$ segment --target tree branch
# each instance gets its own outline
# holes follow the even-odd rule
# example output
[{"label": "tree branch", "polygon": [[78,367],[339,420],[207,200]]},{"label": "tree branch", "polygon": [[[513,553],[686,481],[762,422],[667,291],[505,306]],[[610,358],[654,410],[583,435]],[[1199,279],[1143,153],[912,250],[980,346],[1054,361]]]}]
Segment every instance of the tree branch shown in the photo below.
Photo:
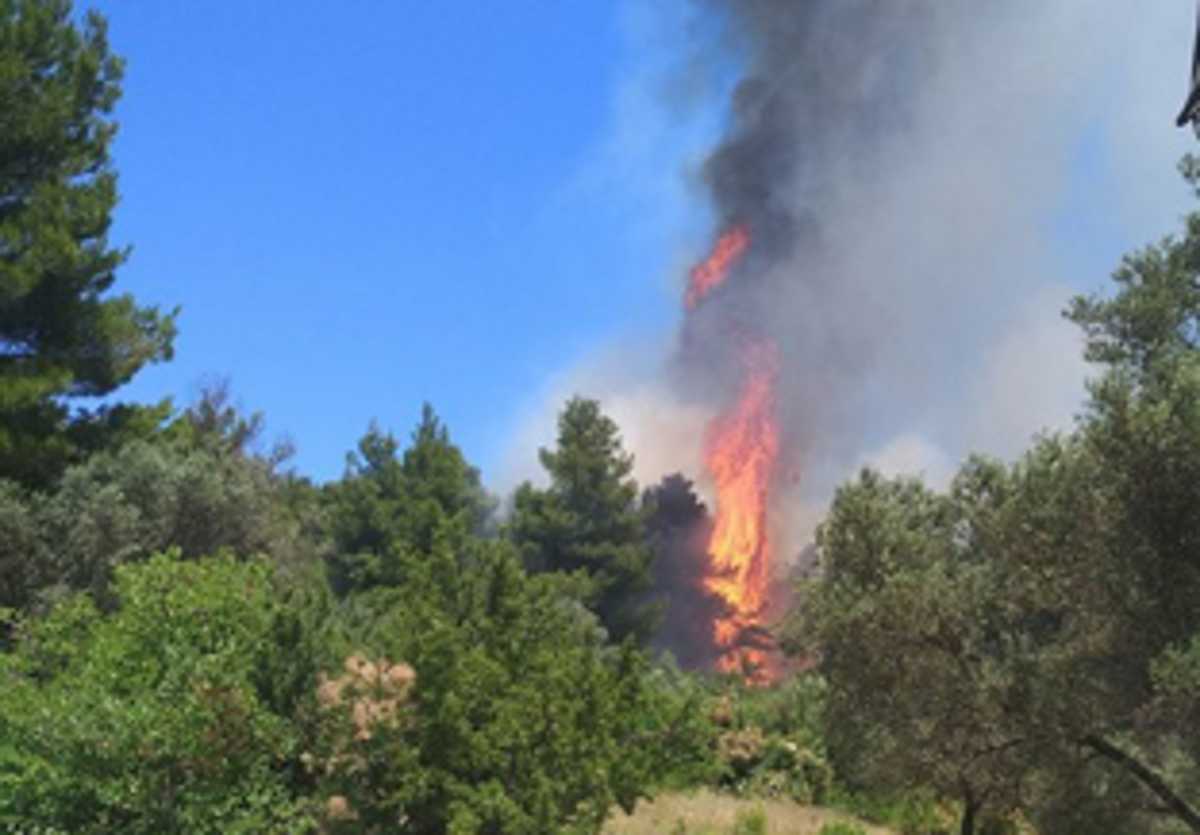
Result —
[{"label": "tree branch", "polygon": [[1140,782],[1161,799],[1170,812],[1182,821],[1195,833],[1200,834],[1200,813],[1182,798],[1178,796],[1162,778],[1143,763],[1098,735],[1090,735],[1082,739],[1083,744],[1119,765],[1135,776]]}]

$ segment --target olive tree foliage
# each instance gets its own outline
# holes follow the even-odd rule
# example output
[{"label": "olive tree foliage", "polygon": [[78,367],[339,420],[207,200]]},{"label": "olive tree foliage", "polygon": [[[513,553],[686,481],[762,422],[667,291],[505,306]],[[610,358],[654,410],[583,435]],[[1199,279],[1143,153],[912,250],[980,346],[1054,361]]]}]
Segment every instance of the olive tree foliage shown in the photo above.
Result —
[{"label": "olive tree foliage", "polygon": [[136,443],[113,453],[103,453],[65,474],[59,489],[42,507],[43,534],[48,542],[50,579],[67,587],[102,592],[114,567],[174,546],[186,557],[196,557],[228,549],[240,554],[275,553],[288,549],[286,533],[275,517],[274,495],[266,472],[251,462],[230,460],[201,450],[187,450],[164,445]]},{"label": "olive tree foliage", "polygon": [[[991,565],[970,555],[966,529],[972,509],[967,494],[983,485],[959,479],[956,498],[936,495],[913,480],[888,481],[868,470],[854,483],[840,489],[818,538],[824,576],[808,589],[790,627],[790,647],[817,656],[827,683],[825,733],[836,767],[851,784],[892,791],[928,787],[964,803],[963,833],[973,832],[976,818],[984,811],[1004,812],[1016,804],[1021,787],[1023,730],[1004,712],[1004,702],[1020,697],[1004,615],[991,598]],[[983,482],[996,476],[980,461],[973,475]]]},{"label": "olive tree foliage", "polygon": [[32,492],[8,481],[0,484],[0,565],[6,569],[0,582],[0,606],[21,608],[45,596],[72,590],[91,590],[102,599],[115,567],[173,547],[186,559],[227,551],[241,555],[265,555],[297,573],[313,569],[325,551],[322,516],[315,489],[292,475],[279,472],[280,446],[265,455],[255,453],[250,445],[261,428],[261,418],[241,416],[216,389],[177,416],[152,441],[137,440],[94,455],[81,464],[68,468],[52,491]]},{"label": "olive tree foliage", "polygon": [[[184,561],[174,552],[115,569],[113,592],[119,606],[106,615],[84,593],[61,600],[46,617],[17,621],[14,651],[0,655],[0,824],[16,831],[89,833],[234,832],[299,832],[313,829],[312,804],[296,791],[301,738],[279,686],[290,678],[279,666],[279,654],[295,654],[298,645],[285,639],[293,614],[265,562],[238,562],[230,558]],[[316,680],[310,673],[296,694]]]},{"label": "olive tree foliage", "polygon": [[[1183,233],[1126,257],[1115,275],[1115,295],[1076,299],[1067,313],[1086,335],[1086,356],[1097,368],[1085,409],[1069,437],[1042,438],[1012,467],[973,458],[943,495],[913,481],[887,481],[869,473],[840,490],[819,536],[822,572],[810,585],[790,628],[794,644],[818,655],[830,687],[828,720],[833,754],[864,780],[930,785],[963,801],[963,832],[973,829],[975,813],[1022,806],[1044,833],[1091,831],[1200,831],[1200,762],[1191,723],[1197,715],[1200,654],[1200,298],[1200,214],[1191,214]],[[1193,187],[1200,181],[1200,165],[1189,158],[1182,167]]]}]

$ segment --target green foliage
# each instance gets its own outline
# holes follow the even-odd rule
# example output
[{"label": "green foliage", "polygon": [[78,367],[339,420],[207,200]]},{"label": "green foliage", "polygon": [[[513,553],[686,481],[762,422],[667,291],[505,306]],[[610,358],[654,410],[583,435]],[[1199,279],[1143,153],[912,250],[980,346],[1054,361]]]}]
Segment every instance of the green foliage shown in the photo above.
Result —
[{"label": "green foliage", "polygon": [[528,577],[508,543],[473,540],[461,545],[454,537],[436,537],[433,552],[410,558],[403,586],[376,589],[362,604],[377,613],[360,633],[367,657],[402,660],[416,672],[407,718],[370,742],[393,754],[379,756],[410,765],[411,773],[365,769],[353,781],[335,780],[325,786],[330,796],[344,796],[363,821],[374,821],[400,832],[596,832],[613,803],[630,809],[677,761],[703,756],[703,743],[688,724],[695,707],[684,703],[682,711],[658,701],[643,657],[628,647],[618,650],[606,646],[592,616],[560,592],[551,577]]},{"label": "green foliage", "polygon": [[[1196,638],[1200,630],[1200,327],[1200,212],[1187,217],[1185,232],[1127,257],[1115,274],[1116,295],[1076,300],[1067,314],[1085,330],[1087,357],[1100,367],[1086,411],[1071,437],[1041,439],[1011,468],[979,459],[968,461],[944,496],[911,481],[886,481],[869,472],[840,490],[819,536],[823,574],[808,587],[790,629],[792,648],[814,654],[829,683],[826,732],[835,765],[854,785],[905,792],[923,786],[961,801],[963,831],[1008,825],[1006,812],[1020,804],[1043,832],[1199,830],[1200,758],[1190,730],[1196,717]],[[1200,183],[1200,163],[1189,158],[1182,167],[1193,187]]]},{"label": "green foliage", "polygon": [[409,446],[400,458],[397,439],[373,426],[359,443],[357,455],[350,455],[346,476],[327,490],[335,552],[329,567],[335,587],[341,594],[383,586],[396,586],[404,581],[403,567],[412,555],[428,552],[447,523],[464,535],[482,533],[494,506],[480,484],[479,474],[450,440],[447,429],[427,404]]},{"label": "green foliage", "polygon": [[1013,628],[999,604],[991,564],[979,558],[975,536],[986,538],[987,498],[1007,493],[1004,472],[981,460],[968,466],[947,497],[936,496],[910,480],[887,481],[867,471],[856,483],[840,489],[818,537],[825,573],[818,585],[809,588],[790,631],[812,653],[821,653],[821,670],[828,683],[825,733],[837,768],[849,781],[903,793],[926,785],[970,804],[985,798],[1002,809],[1017,803],[1028,729],[1010,717],[1004,706],[1020,697],[1021,681]]},{"label": "green foliage", "polygon": [[40,500],[13,483],[0,481],[0,607],[21,608],[27,605],[34,590],[43,584],[41,573],[48,559],[39,523]]},{"label": "green foliage", "polygon": [[767,835],[767,817],[765,811],[760,807],[748,810],[742,810],[737,813],[731,835]]},{"label": "green foliage", "polygon": [[738,683],[730,684],[715,702],[709,717],[716,727],[714,745],[716,762],[708,782],[715,787],[742,797],[785,798],[804,804],[827,803],[833,789],[833,772],[826,758],[818,724],[823,704],[824,684],[817,676],[801,673],[769,688],[746,687]]},{"label": "green foliage", "polygon": [[177,555],[158,555],[144,563],[116,568],[115,591],[120,607],[106,617],[83,595],[64,600],[44,619],[22,623],[16,650],[0,659],[0,823],[24,831],[36,825],[74,832],[292,832],[304,830],[308,818],[289,787],[288,763],[296,757],[299,738],[289,720],[269,710],[255,682],[277,648],[270,640],[281,605],[265,565],[220,559],[181,562]]},{"label": "green foliage", "polygon": [[824,744],[822,724],[826,705],[827,684],[821,676],[811,671],[790,675],[770,687],[744,686],[736,682],[731,687],[731,705],[736,715],[736,723],[742,726],[755,726],[770,734],[777,734],[788,738],[802,746],[823,754]]},{"label": "green foliage", "polygon": [[[948,830],[952,822],[928,789],[904,792],[870,791],[851,792],[839,787],[831,794],[830,805],[874,824],[891,827],[903,835],[925,835]],[[839,821],[837,826],[858,826]]]},{"label": "green foliage", "polygon": [[521,550],[529,567],[534,571],[583,572],[591,583],[585,599],[615,642],[630,636],[644,643],[653,631],[659,614],[658,607],[645,602],[645,592],[650,588],[653,553],[648,546],[636,482],[631,479],[633,457],[624,452],[617,425],[601,412],[598,402],[577,397],[569,401],[559,417],[557,448],[540,450],[540,460],[551,480],[548,489],[538,489],[527,483],[518,488],[508,533]]},{"label": "green foliage", "polygon": [[658,753],[659,759],[653,785],[658,790],[685,790],[704,785],[716,785],[721,769],[714,756],[718,731],[711,718],[711,690],[708,683],[699,675],[683,672],[672,665],[659,663],[651,668],[643,681],[646,692],[645,705],[655,725],[669,730]]},{"label": "green foliage", "polygon": [[[78,452],[69,433],[66,397],[106,395],[130,379],[145,363],[170,358],[174,329],[173,315],[164,316],[152,307],[138,307],[131,296],[105,296],[128,252],[109,248],[106,238],[118,192],[108,153],[116,127],[109,116],[120,93],[121,61],[109,52],[105,21],[91,12],[81,26],[74,21],[69,0],[5,0],[0,3],[0,433],[0,475],[33,485],[47,485]],[[90,420],[93,435],[99,422]]]},{"label": "green foliage", "polygon": [[49,564],[42,569],[45,580],[71,589],[90,589],[102,595],[115,566],[142,559],[168,547],[177,547],[184,557],[196,557],[226,549],[239,554],[270,554],[282,564],[295,565],[315,558],[313,547],[280,497],[275,478],[263,462],[166,444],[133,443],[113,453],[102,453],[67,471],[57,492],[41,501],[38,518]]},{"label": "green foliage", "polygon": [[866,835],[866,831],[859,825],[841,821],[835,821],[824,824],[817,835]]}]

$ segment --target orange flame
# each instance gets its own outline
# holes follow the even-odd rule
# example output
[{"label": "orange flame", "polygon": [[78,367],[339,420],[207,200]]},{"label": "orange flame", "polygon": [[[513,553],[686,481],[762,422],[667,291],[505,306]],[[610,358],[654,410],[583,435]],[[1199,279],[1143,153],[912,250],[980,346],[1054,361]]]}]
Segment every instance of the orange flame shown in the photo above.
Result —
[{"label": "orange flame", "polygon": [[726,279],[731,268],[749,246],[750,238],[747,228],[738,224],[726,231],[718,240],[708,258],[692,269],[684,300],[686,309],[692,310],[711,292]]},{"label": "orange flame", "polygon": [[739,398],[730,413],[717,417],[710,426],[704,458],[716,488],[716,522],[709,544],[709,573],[705,586],[727,604],[727,613],[713,624],[713,637],[723,653],[718,665],[722,671],[737,672],[749,667],[758,681],[769,676],[767,650],[746,640],[761,630],[770,577],[770,546],[767,524],[768,499],[779,449],[779,437],[774,408],[776,365],[773,345],[750,345],[745,354],[747,373]]},{"label": "orange flame", "polygon": [[[713,638],[721,653],[717,667],[724,672],[750,671],[749,680],[762,683],[775,677],[768,642],[764,642],[763,618],[767,607],[771,552],[767,524],[767,508],[779,450],[779,434],[775,416],[774,391],[778,364],[773,343],[748,341],[742,348],[744,376],[738,398],[730,411],[711,420],[706,438],[705,463],[716,489],[716,521],[709,543],[705,587],[725,604],[725,613],[712,624]],[[717,241],[711,254],[692,270],[684,301],[690,311],[721,284],[752,242],[748,228],[740,224],[727,230]]]}]

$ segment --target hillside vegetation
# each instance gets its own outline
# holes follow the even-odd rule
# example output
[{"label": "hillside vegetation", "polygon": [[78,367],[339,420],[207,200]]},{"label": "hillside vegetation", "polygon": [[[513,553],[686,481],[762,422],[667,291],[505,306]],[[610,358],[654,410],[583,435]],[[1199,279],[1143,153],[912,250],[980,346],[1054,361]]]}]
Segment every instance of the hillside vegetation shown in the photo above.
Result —
[{"label": "hillside vegetation", "polygon": [[[676,518],[702,524],[706,512],[687,479],[668,473],[659,485],[637,485],[620,430],[595,401],[576,396],[562,406],[555,445],[540,452],[546,483],[522,485],[509,502],[490,493],[433,408],[425,406],[407,440],[376,424],[366,429],[341,478],[319,485],[287,468],[288,448],[261,443],[263,416],[240,413],[219,386],[189,405],[93,404],[173,350],[174,317],[110,291],[126,254],[107,245],[116,184],[108,153],[122,64],[109,50],[102,18],[78,19],[67,0],[0,0],[0,831],[48,833],[409,833],[416,835],[723,833],[1141,835],[1200,832],[1200,288],[1200,213],[1187,216],[1183,231],[1124,259],[1110,295],[1076,299],[1067,314],[1081,328],[1094,373],[1088,401],[1073,432],[1038,438],[1016,463],[971,457],[944,490],[866,470],[838,490],[816,540],[818,559],[776,635],[803,669],[765,687],[748,687],[744,676],[685,671],[655,646],[664,622],[680,629]],[[1200,162],[1183,162],[1186,181],[1200,187]]]}]

